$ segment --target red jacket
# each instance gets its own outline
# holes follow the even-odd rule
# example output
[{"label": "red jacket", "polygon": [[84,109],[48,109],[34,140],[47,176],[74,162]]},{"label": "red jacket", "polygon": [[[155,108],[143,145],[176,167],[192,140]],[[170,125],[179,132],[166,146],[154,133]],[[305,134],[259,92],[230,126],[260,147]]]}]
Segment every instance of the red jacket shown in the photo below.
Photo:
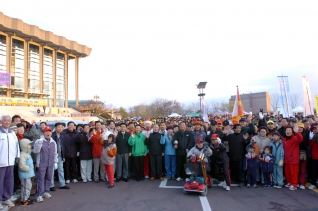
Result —
[{"label": "red jacket", "polygon": [[[318,143],[317,145],[318,134],[315,134],[312,140],[309,141],[309,146],[311,149],[312,160],[313,159],[318,160]],[[315,138],[315,143],[314,141]]]},{"label": "red jacket", "polygon": [[89,140],[90,143],[92,143],[92,157],[95,158],[100,158],[103,150],[103,146],[100,142],[102,138],[101,137],[101,132],[97,132],[95,136],[94,134]]},{"label": "red jacket", "polygon": [[282,137],[284,150],[284,163],[289,164],[299,164],[300,155],[300,151],[299,146],[303,139],[301,133],[297,133],[289,137]]}]

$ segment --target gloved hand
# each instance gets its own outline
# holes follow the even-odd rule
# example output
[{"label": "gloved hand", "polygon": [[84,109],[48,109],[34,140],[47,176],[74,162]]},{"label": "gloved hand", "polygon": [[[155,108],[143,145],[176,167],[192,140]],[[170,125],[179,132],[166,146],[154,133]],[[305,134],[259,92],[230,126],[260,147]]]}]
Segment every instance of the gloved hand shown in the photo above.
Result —
[{"label": "gloved hand", "polygon": [[309,139],[312,140],[314,135],[313,131],[312,133],[311,131],[309,134]]},{"label": "gloved hand", "polygon": [[283,166],[284,162],[283,160],[280,160],[279,165],[281,168]]},{"label": "gloved hand", "polygon": [[264,117],[263,113],[261,111],[259,114],[259,119],[261,119],[261,121]]},{"label": "gloved hand", "polygon": [[41,139],[36,142],[41,145],[43,144],[43,140]]},{"label": "gloved hand", "polygon": [[58,167],[58,164],[56,162],[54,165],[54,169],[55,171]]},{"label": "gloved hand", "polygon": [[221,139],[219,138],[217,138],[218,142],[219,145],[221,143]]}]

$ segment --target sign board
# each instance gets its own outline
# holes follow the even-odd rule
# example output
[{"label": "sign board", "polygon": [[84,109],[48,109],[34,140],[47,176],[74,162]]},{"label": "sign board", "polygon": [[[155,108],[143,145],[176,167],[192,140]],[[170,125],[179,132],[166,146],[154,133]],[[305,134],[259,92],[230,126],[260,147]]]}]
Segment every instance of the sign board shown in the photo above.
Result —
[{"label": "sign board", "polygon": [[0,72],[0,85],[11,85],[11,77],[10,73],[6,73]]},{"label": "sign board", "polygon": [[28,99],[12,98],[0,97],[0,104],[9,105],[14,105],[31,106],[47,106],[47,100],[33,99]]}]

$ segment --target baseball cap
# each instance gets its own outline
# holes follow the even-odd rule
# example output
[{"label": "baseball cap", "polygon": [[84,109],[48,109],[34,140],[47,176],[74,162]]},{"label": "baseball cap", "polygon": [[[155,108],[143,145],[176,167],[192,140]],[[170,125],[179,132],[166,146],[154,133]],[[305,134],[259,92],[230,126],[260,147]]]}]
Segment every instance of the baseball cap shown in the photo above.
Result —
[{"label": "baseball cap", "polygon": [[247,121],[246,118],[242,118],[238,121],[241,122],[246,122]]},{"label": "baseball cap", "polygon": [[217,124],[222,124],[222,120],[217,120]]},{"label": "baseball cap", "polygon": [[196,140],[196,144],[197,143],[203,142],[203,139],[201,138],[197,138]]},{"label": "baseball cap", "polygon": [[269,124],[273,124],[275,123],[271,120],[270,120],[266,123]]},{"label": "baseball cap", "polygon": [[212,120],[211,123],[211,125],[216,125],[218,123],[214,120]]},{"label": "baseball cap", "polygon": [[223,122],[223,126],[228,126],[230,124],[228,120],[224,120]]},{"label": "baseball cap", "polygon": [[218,138],[218,134],[213,134],[211,138],[213,140],[214,140]]},{"label": "baseball cap", "polygon": [[43,131],[45,132],[50,131],[52,131],[52,128],[48,126],[44,127]]},{"label": "baseball cap", "polygon": [[305,128],[304,124],[302,123],[296,123],[296,126],[300,127]]},{"label": "baseball cap", "polygon": [[194,125],[201,125],[201,122],[199,121],[195,121]]}]

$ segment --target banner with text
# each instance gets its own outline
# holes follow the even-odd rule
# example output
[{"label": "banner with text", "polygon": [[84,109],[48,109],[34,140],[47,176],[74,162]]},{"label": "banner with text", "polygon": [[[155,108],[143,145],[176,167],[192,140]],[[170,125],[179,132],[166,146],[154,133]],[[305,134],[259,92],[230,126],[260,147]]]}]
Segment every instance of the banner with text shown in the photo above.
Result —
[{"label": "banner with text", "polygon": [[288,76],[278,76],[278,83],[279,87],[280,101],[282,108],[284,117],[288,117],[292,116],[292,111],[291,106],[289,86],[288,80]]},{"label": "banner with text", "polygon": [[309,86],[309,82],[307,78],[304,76],[302,76],[303,89],[304,109],[303,115],[305,116],[309,115],[313,115],[314,114],[313,109],[312,99],[310,90]]},{"label": "banner with text", "polygon": [[12,98],[0,97],[0,104],[3,105],[14,105],[31,106],[47,106],[47,100],[33,99],[26,99]]}]

